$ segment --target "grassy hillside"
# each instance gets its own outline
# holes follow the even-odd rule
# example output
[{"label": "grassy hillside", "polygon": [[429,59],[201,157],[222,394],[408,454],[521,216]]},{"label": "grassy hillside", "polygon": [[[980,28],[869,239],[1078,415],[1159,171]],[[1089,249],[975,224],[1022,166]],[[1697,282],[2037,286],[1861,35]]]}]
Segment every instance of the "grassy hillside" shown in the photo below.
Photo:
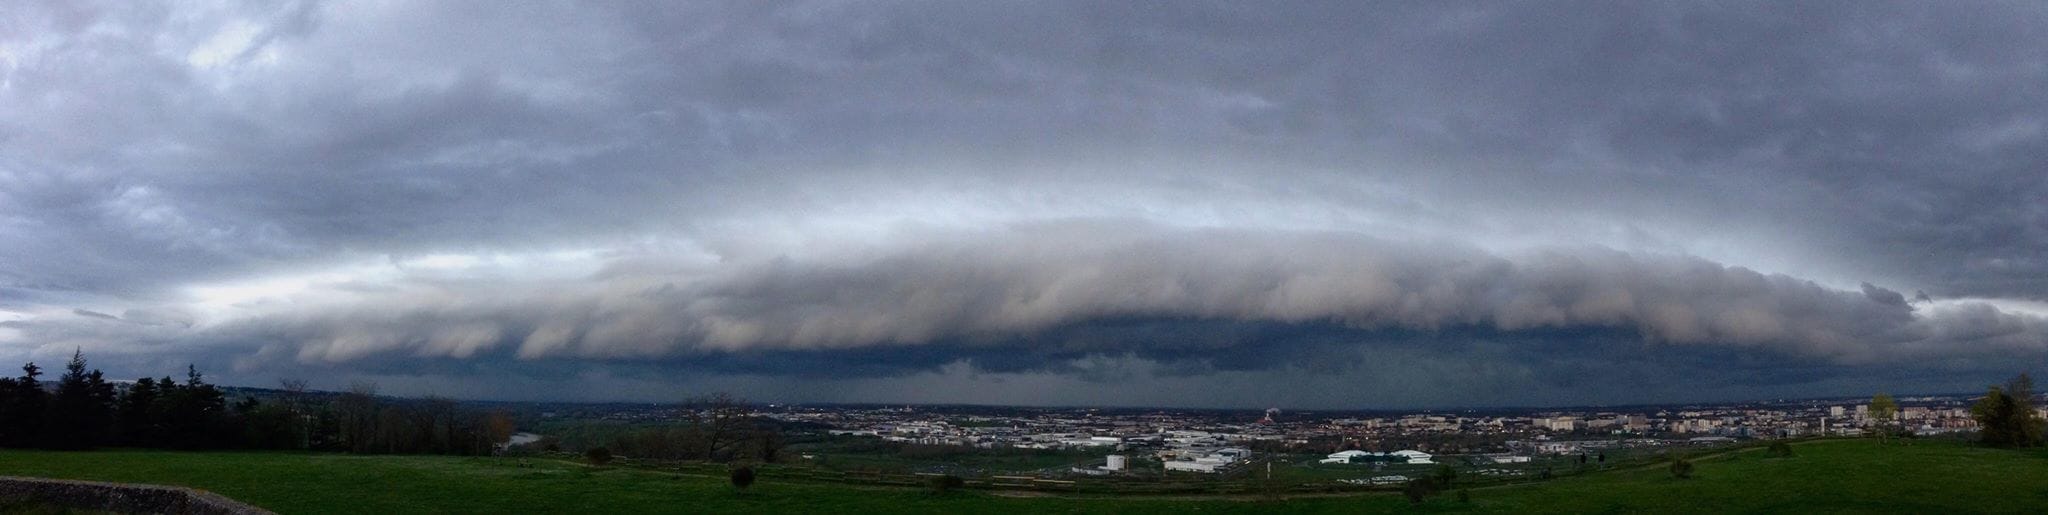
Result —
[{"label": "grassy hillside", "polygon": [[1765,458],[1759,449],[1701,461],[1694,479],[1675,480],[1660,468],[1617,471],[1538,484],[1473,490],[1469,505],[1444,495],[1417,509],[1398,496],[1315,497],[1285,500],[1009,497],[974,491],[935,496],[914,490],[869,488],[824,484],[764,483],[737,495],[721,479],[618,468],[600,469],[564,462],[536,462],[534,468],[518,468],[507,458],[369,457],[306,454],[109,451],[83,453],[0,451],[0,474],[184,485],[212,491],[284,513],[339,513],[676,512],[836,513],[853,512],[963,513],[984,511],[1077,513],[1468,512],[1598,513],[2040,513],[2048,503],[2048,451],[1995,451],[1947,441],[1884,446],[1868,441],[1827,441],[1797,445],[1795,458]]}]

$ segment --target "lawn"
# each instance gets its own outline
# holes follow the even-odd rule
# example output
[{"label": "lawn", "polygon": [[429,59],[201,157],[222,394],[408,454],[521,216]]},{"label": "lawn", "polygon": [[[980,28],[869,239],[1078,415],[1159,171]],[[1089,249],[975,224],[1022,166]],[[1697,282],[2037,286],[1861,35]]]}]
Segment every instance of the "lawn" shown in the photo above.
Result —
[{"label": "lawn", "polygon": [[719,478],[536,460],[533,468],[520,468],[510,458],[380,457],[278,453],[193,453],[142,451],[58,452],[0,451],[0,474],[184,485],[215,492],[284,513],[661,513],[749,512],[760,513],[1236,513],[1417,512],[1628,513],[2041,513],[2048,504],[2048,452],[1983,449],[1958,442],[1930,441],[1884,446],[1868,441],[1825,441],[1798,444],[1793,458],[1765,458],[1758,449],[1701,461],[1693,479],[1677,480],[1655,467],[1606,472],[1537,484],[1475,489],[1468,504],[1445,494],[1418,508],[1393,495],[1297,498],[1278,502],[1249,499],[1013,497],[973,491],[934,496],[917,490],[766,482],[738,495]]},{"label": "lawn", "polygon": [[1998,450],[1947,440],[1881,445],[1869,440],[1834,440],[1795,444],[1792,458],[1766,458],[1762,449],[1749,449],[1737,454],[1701,461],[1693,479],[1675,479],[1660,467],[1596,474],[1541,484],[1493,488],[1474,492],[1474,505],[1493,511],[1572,513],[2034,513],[2048,512],[2048,452],[2037,450]]}]

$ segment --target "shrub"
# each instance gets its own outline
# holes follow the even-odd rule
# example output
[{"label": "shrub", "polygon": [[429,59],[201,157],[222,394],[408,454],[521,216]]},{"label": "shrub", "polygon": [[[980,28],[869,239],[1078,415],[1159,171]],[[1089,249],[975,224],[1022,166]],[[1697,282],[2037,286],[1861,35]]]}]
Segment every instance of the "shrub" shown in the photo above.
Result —
[{"label": "shrub", "polygon": [[753,484],[756,478],[756,474],[753,468],[749,466],[741,465],[731,469],[729,473],[729,479],[732,485],[736,488],[743,491]]},{"label": "shrub", "polygon": [[1687,479],[1691,478],[1694,470],[1694,464],[1682,457],[1677,457],[1670,466],[1669,470],[1672,476],[1679,479]]},{"label": "shrub", "polygon": [[950,474],[930,477],[928,481],[928,485],[932,493],[937,494],[944,494],[952,490],[960,488],[964,486],[964,481],[961,477]]},{"label": "shrub", "polygon": [[1458,502],[1463,503],[1469,503],[1471,499],[1470,497],[1469,490],[1464,489],[1460,489],[1457,493],[1457,498]]},{"label": "shrub", "polygon": [[1792,449],[1786,442],[1780,441],[1775,441],[1769,445],[1767,452],[1767,456],[1779,458],[1788,458],[1794,455]]},{"label": "shrub", "polygon": [[1427,498],[1427,497],[1436,493],[1436,489],[1432,480],[1425,478],[1419,478],[1410,481],[1403,489],[1403,493],[1412,504],[1422,504]]},{"label": "shrub", "polygon": [[1442,464],[1435,468],[1430,477],[1437,488],[1449,488],[1457,478],[1457,473],[1454,467],[1447,464]]},{"label": "shrub", "polygon": [[594,447],[586,451],[584,456],[591,464],[601,466],[608,464],[614,457],[609,449],[602,447]]}]

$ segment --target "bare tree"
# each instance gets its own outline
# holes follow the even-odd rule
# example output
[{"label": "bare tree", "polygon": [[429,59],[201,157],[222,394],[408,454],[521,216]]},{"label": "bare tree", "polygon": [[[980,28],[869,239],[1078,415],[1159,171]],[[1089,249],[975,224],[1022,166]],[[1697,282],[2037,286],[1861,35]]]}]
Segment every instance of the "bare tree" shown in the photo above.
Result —
[{"label": "bare tree", "polygon": [[311,428],[315,418],[307,407],[308,401],[309,383],[302,379],[280,379],[281,399],[283,405],[288,411],[293,419],[293,425],[299,429],[298,444],[300,448],[309,448],[311,444]]},{"label": "bare tree", "polygon": [[704,460],[721,461],[732,456],[734,450],[754,437],[754,431],[751,408],[747,403],[723,391],[688,401],[684,408],[703,444]]},{"label": "bare tree", "polygon": [[373,382],[361,381],[350,384],[350,388],[337,399],[336,407],[342,420],[341,426],[342,436],[351,452],[364,453],[372,450],[374,435],[378,426],[379,411],[375,397],[378,386]]},{"label": "bare tree", "polygon": [[425,436],[424,440],[431,447],[439,447],[435,452],[453,452],[464,444],[458,434],[461,425],[459,408],[452,399],[431,395],[423,399],[422,406]]},{"label": "bare tree", "polygon": [[303,413],[306,402],[306,397],[309,390],[309,383],[302,379],[280,379],[281,401],[295,413]]}]

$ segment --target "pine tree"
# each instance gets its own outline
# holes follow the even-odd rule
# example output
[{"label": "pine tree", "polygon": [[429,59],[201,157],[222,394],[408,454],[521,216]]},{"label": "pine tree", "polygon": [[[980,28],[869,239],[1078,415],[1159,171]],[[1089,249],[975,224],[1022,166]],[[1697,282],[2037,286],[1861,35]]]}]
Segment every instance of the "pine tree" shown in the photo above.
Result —
[{"label": "pine tree", "polygon": [[43,429],[45,445],[62,449],[84,449],[94,447],[102,443],[112,417],[111,386],[106,384],[99,371],[88,371],[81,351],[75,351],[59,381],[57,391],[48,410]]},{"label": "pine tree", "polygon": [[40,444],[41,427],[46,414],[48,395],[42,388],[40,383],[41,369],[32,362],[22,366],[23,373],[21,377],[9,380],[4,386],[6,390],[4,405],[0,405],[0,446],[11,447],[30,447]]},{"label": "pine tree", "polygon": [[14,413],[15,408],[16,388],[15,379],[10,377],[0,377],[0,447],[11,446],[13,422],[17,417]]},{"label": "pine tree", "polygon": [[118,441],[125,445],[141,447],[150,447],[158,444],[158,433],[153,412],[160,396],[160,391],[155,380],[145,377],[136,381],[120,399],[117,415]]},{"label": "pine tree", "polygon": [[165,377],[159,384],[162,408],[153,414],[164,429],[169,446],[188,449],[213,447],[221,445],[225,432],[221,431],[226,410],[225,400],[222,392],[212,385],[204,382],[203,377],[194,366],[188,365],[188,380],[180,386]]}]

